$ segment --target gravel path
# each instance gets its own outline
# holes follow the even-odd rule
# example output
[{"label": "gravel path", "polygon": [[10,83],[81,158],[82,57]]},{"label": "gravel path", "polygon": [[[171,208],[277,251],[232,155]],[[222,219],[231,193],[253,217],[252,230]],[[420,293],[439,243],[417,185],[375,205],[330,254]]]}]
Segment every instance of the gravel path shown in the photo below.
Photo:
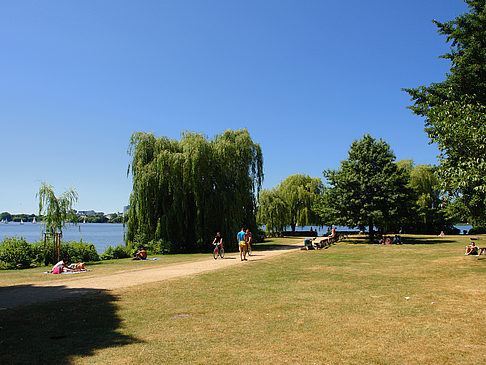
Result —
[{"label": "gravel path", "polygon": [[14,286],[12,287],[0,288],[0,310],[67,297],[68,296],[84,294],[127,287],[147,283],[188,276],[221,269],[235,265],[246,265],[299,249],[303,245],[301,243],[276,249],[263,251],[255,251],[248,261],[241,262],[238,254],[227,254],[224,259],[215,260],[208,255],[208,260],[169,265],[133,271],[88,278],[84,279],[57,281],[53,283],[46,283]]}]

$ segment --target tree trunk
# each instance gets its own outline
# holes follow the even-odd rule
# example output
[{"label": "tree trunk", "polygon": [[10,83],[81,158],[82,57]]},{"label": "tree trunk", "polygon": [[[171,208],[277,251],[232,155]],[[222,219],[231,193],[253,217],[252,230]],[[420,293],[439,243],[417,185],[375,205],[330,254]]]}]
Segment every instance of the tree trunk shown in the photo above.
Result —
[{"label": "tree trunk", "polygon": [[370,221],[369,224],[369,237],[370,241],[372,241],[374,236],[373,225],[372,221]]},{"label": "tree trunk", "polygon": [[292,224],[291,225],[292,232],[295,232],[296,224],[294,223]]}]

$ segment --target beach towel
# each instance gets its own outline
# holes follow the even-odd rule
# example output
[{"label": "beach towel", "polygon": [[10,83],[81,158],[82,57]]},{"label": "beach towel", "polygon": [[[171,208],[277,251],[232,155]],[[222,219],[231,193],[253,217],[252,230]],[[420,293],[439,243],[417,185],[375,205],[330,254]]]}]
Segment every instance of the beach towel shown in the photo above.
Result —
[{"label": "beach towel", "polygon": [[[88,269],[86,270],[74,271],[70,271],[59,273],[57,274],[77,274],[86,272],[91,271],[93,270]],[[43,272],[43,274],[55,274],[51,271],[46,271],[48,272]]]}]

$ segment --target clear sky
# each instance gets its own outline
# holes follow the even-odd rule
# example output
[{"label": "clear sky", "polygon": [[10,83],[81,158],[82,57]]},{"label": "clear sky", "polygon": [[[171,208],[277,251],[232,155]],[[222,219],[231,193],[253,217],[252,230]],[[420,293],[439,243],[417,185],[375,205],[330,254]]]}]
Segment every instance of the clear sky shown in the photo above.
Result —
[{"label": "clear sky", "polygon": [[446,21],[467,10],[461,0],[414,0],[400,1],[378,0],[318,1],[306,0],[175,0],[31,1],[0,1],[0,162],[0,212],[37,213],[36,192],[43,181],[53,185],[58,193],[75,186],[79,194],[78,210],[119,211],[128,203],[132,181],[126,175],[129,158],[126,152],[131,134],[136,130],[177,138],[184,129],[211,136],[228,129],[248,128],[253,140],[261,144],[264,157],[265,187],[272,187],[291,174],[302,173],[322,178],[322,170],[338,167],[341,160],[346,159],[350,144],[368,132],[375,138],[381,137],[390,144],[398,159],[414,159],[416,163],[436,163],[437,149],[428,143],[422,120],[406,109],[410,97],[400,89],[443,80],[450,63],[437,57],[449,50],[444,37],[438,35],[431,19]]}]

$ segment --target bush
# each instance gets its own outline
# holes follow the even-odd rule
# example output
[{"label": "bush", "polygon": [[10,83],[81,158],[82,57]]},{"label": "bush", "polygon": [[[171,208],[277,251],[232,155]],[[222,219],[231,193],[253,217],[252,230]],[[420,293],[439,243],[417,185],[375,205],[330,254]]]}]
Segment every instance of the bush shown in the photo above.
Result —
[{"label": "bush", "polygon": [[65,258],[69,260],[69,262],[80,262],[99,261],[100,259],[98,254],[94,245],[90,243],[85,243],[81,241],[78,242],[74,241],[66,241],[61,244],[61,258]]},{"label": "bush", "polygon": [[33,260],[33,252],[32,245],[26,241],[21,237],[14,237],[8,238],[7,236],[0,244],[0,269],[5,269],[28,268]]},{"label": "bush", "polygon": [[161,239],[159,240],[153,240],[148,242],[146,249],[149,253],[154,254],[167,254],[172,253],[173,248],[171,242],[165,241]]},{"label": "bush", "polygon": [[469,235],[476,234],[486,234],[486,226],[476,226],[472,228],[471,228],[468,233]]},{"label": "bush", "polygon": [[113,249],[111,245],[110,245],[105,252],[102,253],[100,257],[101,260],[107,260],[116,259],[127,258],[131,257],[131,249],[128,247],[123,245],[119,245],[115,247]]},{"label": "bush", "polygon": [[[66,242],[61,242],[59,259],[65,258],[70,262],[80,262],[99,261],[100,259],[98,254],[94,245],[90,243],[71,241],[64,241]],[[56,263],[58,258],[57,256],[57,252],[54,252],[54,243],[51,241],[47,241],[44,247],[44,241],[40,241],[33,244],[33,253],[34,261],[40,264],[48,265]]]}]

